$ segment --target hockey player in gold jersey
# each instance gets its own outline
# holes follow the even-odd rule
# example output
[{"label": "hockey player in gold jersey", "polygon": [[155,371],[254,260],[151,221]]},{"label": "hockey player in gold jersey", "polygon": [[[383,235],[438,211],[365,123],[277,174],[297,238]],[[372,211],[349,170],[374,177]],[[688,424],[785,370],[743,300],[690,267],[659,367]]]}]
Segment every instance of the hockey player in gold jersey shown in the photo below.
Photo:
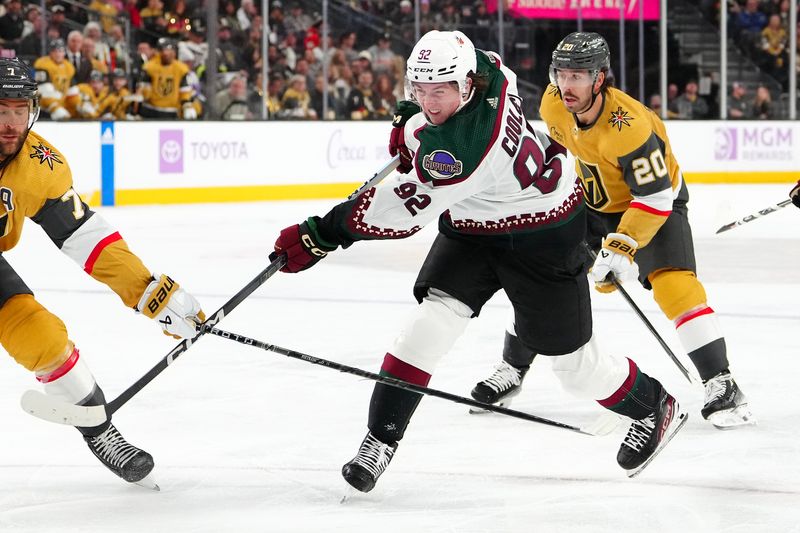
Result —
[{"label": "hockey player in gold jersey", "polygon": [[65,60],[66,48],[63,39],[55,39],[49,43],[49,55],[38,58],[33,65],[36,71],[35,80],[39,85],[41,105],[53,120],[63,120],[71,117],[65,106],[65,97],[75,75],[75,68],[70,62]]},{"label": "hockey player in gold jersey", "polygon": [[74,85],[67,90],[65,101],[65,106],[72,118],[81,119],[95,119],[100,116],[100,112],[99,108],[101,100],[105,98],[108,92],[108,88],[105,82],[105,74],[97,70],[93,70],[90,74],[89,81],[85,83]]},{"label": "hockey player in gold jersey", "polygon": [[99,116],[104,120],[124,120],[132,117],[129,114],[129,110],[134,101],[140,101],[139,95],[132,95],[127,86],[128,81],[127,76],[124,70],[117,68],[111,74],[111,82],[109,88],[100,99],[98,111]]},{"label": "hockey player in gold jersey", "polygon": [[[72,175],[66,158],[46,140],[30,130],[39,114],[38,89],[26,66],[17,59],[0,58],[0,235],[0,343],[7,353],[23,366],[34,373],[47,394],[78,405],[105,405],[104,395],[67,332],[65,324],[36,300],[31,290],[2,254],[17,245],[26,217],[36,222],[62,252],[72,259],[87,273],[113,290],[127,307],[157,321],[166,334],[181,337],[194,337],[196,324],[204,319],[199,303],[168,276],[152,274],[130,250],[118,231],[85,204],[72,187]],[[155,466],[150,454],[128,443],[109,420],[99,426],[78,428],[94,455],[110,470],[128,482],[142,482]]]},{"label": "hockey player in gold jersey", "polygon": [[194,99],[194,89],[187,83],[188,65],[176,59],[177,45],[172,39],[162,38],[158,41],[158,53],[142,67],[142,78],[138,90],[144,100],[140,106],[139,113],[143,118],[163,119],[171,119],[180,118],[186,120],[194,120],[198,118],[199,111]]},{"label": "hockey player in gold jersey", "polygon": [[[709,306],[703,284],[697,279],[693,245],[687,212],[688,190],[673,152],[663,123],[653,111],[609,84],[610,54],[606,41],[597,33],[575,32],[564,38],[553,52],[550,73],[551,82],[541,100],[540,113],[551,137],[575,154],[590,216],[587,241],[598,253],[589,274],[600,292],[615,291],[612,277],[620,280],[636,276],[645,288],[652,290],[654,298],[666,317],[673,321],[679,338],[705,385],[704,417],[721,429],[754,423],[746,398],[730,374],[725,340],[713,309]],[[492,377],[479,383],[472,392],[474,398],[490,403],[502,403],[517,393],[534,355],[521,344],[509,325],[506,337],[503,360]]]}]

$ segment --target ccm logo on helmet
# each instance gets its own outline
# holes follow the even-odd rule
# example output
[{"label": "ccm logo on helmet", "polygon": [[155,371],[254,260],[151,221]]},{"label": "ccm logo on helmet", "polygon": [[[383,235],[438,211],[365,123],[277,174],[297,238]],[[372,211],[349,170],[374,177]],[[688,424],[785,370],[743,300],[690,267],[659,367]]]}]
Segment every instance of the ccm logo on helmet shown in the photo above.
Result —
[{"label": "ccm logo on helmet", "polygon": [[415,67],[411,70],[414,72],[425,73],[430,73],[434,72],[434,69],[430,68],[419,67]]}]

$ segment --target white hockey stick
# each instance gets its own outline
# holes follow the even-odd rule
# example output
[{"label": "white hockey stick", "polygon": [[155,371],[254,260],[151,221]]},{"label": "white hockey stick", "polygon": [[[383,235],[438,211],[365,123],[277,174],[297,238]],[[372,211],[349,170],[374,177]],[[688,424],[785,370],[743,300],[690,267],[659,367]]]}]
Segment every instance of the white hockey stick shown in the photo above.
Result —
[{"label": "white hockey stick", "polygon": [[[206,333],[274,274],[284,266],[286,259],[284,254],[273,260],[264,270],[212,315],[199,327],[197,335],[192,339],[184,339],[143,376],[111,402],[97,406],[83,406],[71,404],[36,390],[28,390],[21,397],[21,408],[32,415],[47,421],[62,424],[83,427],[97,426],[110,419],[113,414],[171,364],[195,342]],[[349,196],[347,200],[351,200],[362,192],[374,186],[394,171],[399,165],[399,156],[396,156],[381,167],[376,173]]]}]

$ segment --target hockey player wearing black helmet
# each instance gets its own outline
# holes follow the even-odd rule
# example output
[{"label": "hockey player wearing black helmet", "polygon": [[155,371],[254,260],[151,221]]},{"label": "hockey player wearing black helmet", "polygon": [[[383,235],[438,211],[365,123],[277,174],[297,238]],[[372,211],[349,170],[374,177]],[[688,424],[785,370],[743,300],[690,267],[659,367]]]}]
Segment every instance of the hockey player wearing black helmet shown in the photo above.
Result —
[{"label": "hockey player wearing black helmet", "polygon": [[[714,310],[709,306],[703,284],[697,279],[694,249],[688,217],[688,189],[670,144],[663,122],[652,110],[609,84],[610,55],[606,40],[597,33],[575,32],[564,38],[553,51],[550,72],[551,81],[541,101],[540,114],[548,128],[548,134],[576,156],[586,203],[589,209],[587,241],[598,253],[589,274],[599,292],[611,292],[616,289],[611,279],[637,278],[648,289],[664,314],[674,325],[679,339],[705,385],[705,399],[701,414],[717,428],[726,429],[755,423],[746,398],[730,372],[725,339]],[[518,391],[536,352],[520,342],[513,321],[509,321],[501,364],[493,375],[476,385],[472,396],[488,403],[507,403]]]},{"label": "hockey player wearing black helmet", "polygon": [[[5,351],[21,365],[34,373],[47,394],[78,405],[105,405],[105,397],[68,333],[64,323],[37,301],[29,287],[2,254],[18,245],[25,219],[29,218],[39,225],[58,248],[95,279],[105,284],[117,294],[126,306],[157,321],[166,334],[192,338],[195,334],[195,324],[205,319],[198,302],[165,275],[154,276],[130,250],[118,231],[85,204],[73,188],[71,170],[64,156],[50,143],[31,129],[39,114],[39,91],[28,66],[17,59],[0,58],[0,166],[3,170],[0,185],[0,343]],[[126,441],[109,419],[99,426],[78,428],[91,451],[107,468],[126,481],[156,487],[147,477],[155,465],[151,455]],[[84,308],[88,317],[92,312],[91,308]]]}]

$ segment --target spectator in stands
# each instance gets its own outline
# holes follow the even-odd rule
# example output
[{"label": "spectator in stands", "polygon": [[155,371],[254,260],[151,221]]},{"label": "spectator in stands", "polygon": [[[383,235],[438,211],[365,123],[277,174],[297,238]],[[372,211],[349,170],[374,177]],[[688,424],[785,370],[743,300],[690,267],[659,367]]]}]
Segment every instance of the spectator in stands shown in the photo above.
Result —
[{"label": "spectator in stands", "polygon": [[244,120],[252,118],[252,114],[248,108],[248,102],[247,79],[241,75],[235,75],[231,80],[227,88],[220,91],[214,96],[214,118],[220,120]]},{"label": "spectator in stands", "polygon": [[108,73],[108,65],[96,58],[96,45],[94,39],[84,37],[81,48],[81,54],[83,58],[86,58],[90,61],[93,71],[98,71],[105,75]]},{"label": "spectator in stands", "polygon": [[288,14],[284,17],[283,24],[287,33],[296,33],[301,40],[304,38],[306,32],[313,22],[310,16],[304,12],[304,10],[301,4],[297,2],[293,2],[290,6]]},{"label": "spectator in stands", "polygon": [[373,118],[377,120],[386,119],[391,119],[397,104],[397,100],[394,94],[394,82],[390,75],[386,73],[382,73],[377,75],[374,86],[374,91],[375,95],[374,99],[376,104],[375,114]]},{"label": "spectator in stands", "polygon": [[352,88],[347,99],[346,116],[353,120],[370,120],[376,118],[376,111],[377,107],[373,87],[373,74],[370,70],[365,70],[358,75],[358,80],[356,86]]},{"label": "spectator in stands", "polygon": [[61,120],[68,119],[70,115],[63,105],[66,93],[71,84],[75,74],[75,70],[72,64],[65,60],[66,48],[63,40],[55,39],[49,43],[49,51],[47,56],[40,57],[34,62],[35,78],[39,86],[42,110],[48,114],[52,120]]},{"label": "spectator in stands", "polygon": [[138,113],[144,118],[149,118],[165,120],[180,118],[187,120],[197,119],[199,114],[198,104],[195,100],[194,92],[187,82],[187,75],[189,68],[182,62],[177,59],[177,44],[174,40],[162,37],[158,42],[158,53],[143,66],[142,80],[137,88],[137,92],[142,96],[143,100]]},{"label": "spectator in stands", "polygon": [[66,40],[70,31],[65,22],[65,7],[59,4],[55,4],[50,9],[50,19],[48,27],[48,34],[50,33],[50,29],[54,29],[58,34],[60,39]]},{"label": "spectator in stands", "polygon": [[113,68],[121,68],[126,71],[131,61],[130,49],[122,28],[119,24],[115,24],[111,29],[107,37],[107,45],[109,49],[110,60],[109,65]]},{"label": "spectator in stands", "polygon": [[[318,117],[324,120],[334,120],[337,118],[336,111],[336,102],[332,92],[332,87],[330,84],[325,92],[324,77],[321,72],[314,77],[314,83],[312,89],[309,91],[311,100],[311,106]],[[327,115],[324,111],[323,100],[327,98]]]},{"label": "spectator in stands", "polygon": [[88,83],[80,83],[72,86],[68,89],[65,100],[65,107],[70,114],[72,119],[95,119],[100,116],[98,111],[101,96],[104,97],[107,90],[105,74],[94,69],[90,74]]},{"label": "spectator in stands", "polygon": [[218,30],[218,40],[217,55],[218,67],[221,72],[236,72],[245,69],[245,64],[241,55],[241,49],[231,42],[231,29],[225,18],[220,23]]},{"label": "spectator in stands", "polygon": [[757,119],[770,119],[774,118],[773,113],[774,113],[770,91],[766,86],[760,85],[757,89],[755,98],[754,98],[752,106],[752,116]]},{"label": "spectator in stands", "polygon": [[759,10],[759,0],[746,0],[745,7],[739,13],[736,20],[739,31],[739,39],[742,47],[746,50],[751,50],[755,49],[755,45],[760,41],[761,32],[767,24],[767,18],[765,14]]},{"label": "spectator in stands", "polygon": [[785,82],[787,79],[786,65],[788,58],[786,48],[788,41],[788,34],[786,29],[782,25],[780,15],[774,14],[770,16],[768,25],[761,31],[761,48],[764,59],[762,64],[765,71],[781,82]]},{"label": "spectator in stands", "polygon": [[372,69],[375,74],[379,74],[384,73],[393,74],[395,58],[397,54],[392,51],[391,44],[390,35],[386,33],[378,37],[377,43],[366,50],[371,54],[372,62]]},{"label": "spectator in stands", "polygon": [[25,8],[23,24],[22,39],[34,31],[34,21],[42,18],[41,15],[40,6],[35,4],[28,4]]},{"label": "spectator in stands", "polygon": [[473,34],[474,36],[473,41],[476,48],[485,49],[491,49],[496,40],[493,31],[493,27],[495,19],[492,15],[488,13],[484,0],[477,0],[474,5],[476,10],[474,10],[475,16],[474,20],[475,28]]},{"label": "spectator in stands", "polygon": [[20,42],[23,35],[24,23],[25,18],[23,13],[21,0],[7,0],[5,5],[6,9],[5,13],[0,19],[0,43],[3,48],[16,50]]},{"label": "spectator in stands", "polygon": [[167,37],[176,38],[180,36],[190,24],[191,14],[190,10],[185,0],[173,0],[171,3],[171,8],[164,11],[164,17],[167,23],[166,28]]},{"label": "spectator in stands", "polygon": [[752,118],[752,103],[746,99],[747,89],[741,82],[734,82],[732,85],[732,89],[731,94],[728,100],[728,111],[727,115],[729,119],[748,119]]},{"label": "spectator in stands", "polygon": [[191,21],[189,26],[184,33],[184,39],[178,43],[178,59],[186,64],[199,75],[202,75],[208,55],[208,44],[205,39],[206,31],[205,21],[201,18],[196,18]]},{"label": "spectator in stands", "polygon": [[141,14],[138,5],[138,0],[124,0],[122,11],[124,13],[129,17],[132,28],[137,29],[141,29],[143,25]]},{"label": "spectator in stands", "polygon": [[242,29],[236,13],[238,8],[236,2],[233,0],[225,0],[222,4],[222,13],[217,24],[221,24],[222,20],[225,20],[230,28],[235,41],[235,37],[242,33]]},{"label": "spectator in stands", "polygon": [[[238,22],[238,26],[241,31],[246,32],[251,29],[254,25],[253,23],[254,19],[258,13],[258,11],[253,0],[242,0],[241,5],[236,12],[236,18]],[[260,27],[262,24],[256,24]]]},{"label": "spectator in stands", "polygon": [[[97,60],[107,66],[111,65],[111,50],[108,44],[103,39],[103,32],[98,22],[90,21],[85,26],[83,31],[84,43],[87,38],[92,40],[94,43],[94,52],[91,58]],[[115,27],[119,28],[119,25],[112,25],[112,29]],[[107,67],[106,70],[100,70],[105,73],[107,72]]]},{"label": "spectator in stands", "polygon": [[350,64],[357,58],[358,54],[354,47],[356,42],[357,36],[355,31],[346,31],[340,36],[337,48],[343,52],[345,61]]},{"label": "spectator in stands", "polygon": [[698,93],[698,85],[695,79],[690,79],[685,86],[684,93],[675,99],[669,109],[675,113],[679,119],[703,119],[708,117],[709,110],[707,102]]},{"label": "spectator in stands", "polygon": [[311,101],[305,76],[299,75],[293,75],[289,81],[289,85],[285,91],[281,99],[281,111],[279,114],[282,118],[295,119],[317,119],[316,111],[311,106]]},{"label": "spectator in stands", "polygon": [[124,120],[134,118],[129,114],[129,110],[134,101],[141,99],[132,94],[127,86],[128,82],[127,76],[124,70],[118,68],[113,70],[111,77],[111,83],[107,93],[100,100],[98,111],[101,119],[106,120]]},{"label": "spectator in stands", "polygon": [[415,41],[415,15],[413,5],[411,0],[401,0],[399,3],[399,11],[390,18],[395,21],[400,30],[401,35],[401,39],[405,42],[411,43]]},{"label": "spectator in stands", "polygon": [[436,14],[434,18],[435,28],[441,31],[453,31],[460,30],[462,25],[461,14],[456,8],[454,0],[446,0],[439,13]]},{"label": "spectator in stands", "polygon": [[89,10],[97,13],[93,15],[93,21],[99,14],[99,21],[104,32],[109,32],[112,26],[117,23],[116,18],[119,10],[108,0],[92,0],[88,7]]},{"label": "spectator in stands", "polygon": [[37,58],[43,55],[42,44],[42,33],[45,28],[45,22],[44,17],[38,16],[31,19],[32,27],[32,31],[25,36],[21,41],[17,49],[17,55],[22,58]]},{"label": "spectator in stands", "polygon": [[273,1],[271,4],[270,10],[268,18],[270,31],[269,42],[279,42],[284,38],[286,33],[283,22],[284,16],[282,5],[280,1]]},{"label": "spectator in stands", "polygon": [[67,44],[66,57],[67,61],[75,67],[75,83],[87,83],[91,72],[94,68],[90,58],[85,57],[82,53],[83,40],[83,36],[80,31],[74,30],[69,33],[67,40]]},{"label": "spectator in stands", "polygon": [[[277,118],[281,112],[281,100],[284,90],[285,80],[283,76],[276,74],[270,74],[267,90],[267,110],[270,118]],[[261,116],[260,112],[257,116]]]},{"label": "spectator in stands", "polygon": [[140,13],[144,30],[155,36],[155,39],[151,37],[150,41],[152,45],[158,37],[166,36],[167,22],[164,16],[164,10],[162,0],[147,0],[147,5]]},{"label": "spectator in stands", "polygon": [[283,42],[279,46],[283,53],[286,59],[286,63],[290,70],[294,71],[298,55],[296,50],[297,42],[296,34],[292,32],[288,32]]}]

